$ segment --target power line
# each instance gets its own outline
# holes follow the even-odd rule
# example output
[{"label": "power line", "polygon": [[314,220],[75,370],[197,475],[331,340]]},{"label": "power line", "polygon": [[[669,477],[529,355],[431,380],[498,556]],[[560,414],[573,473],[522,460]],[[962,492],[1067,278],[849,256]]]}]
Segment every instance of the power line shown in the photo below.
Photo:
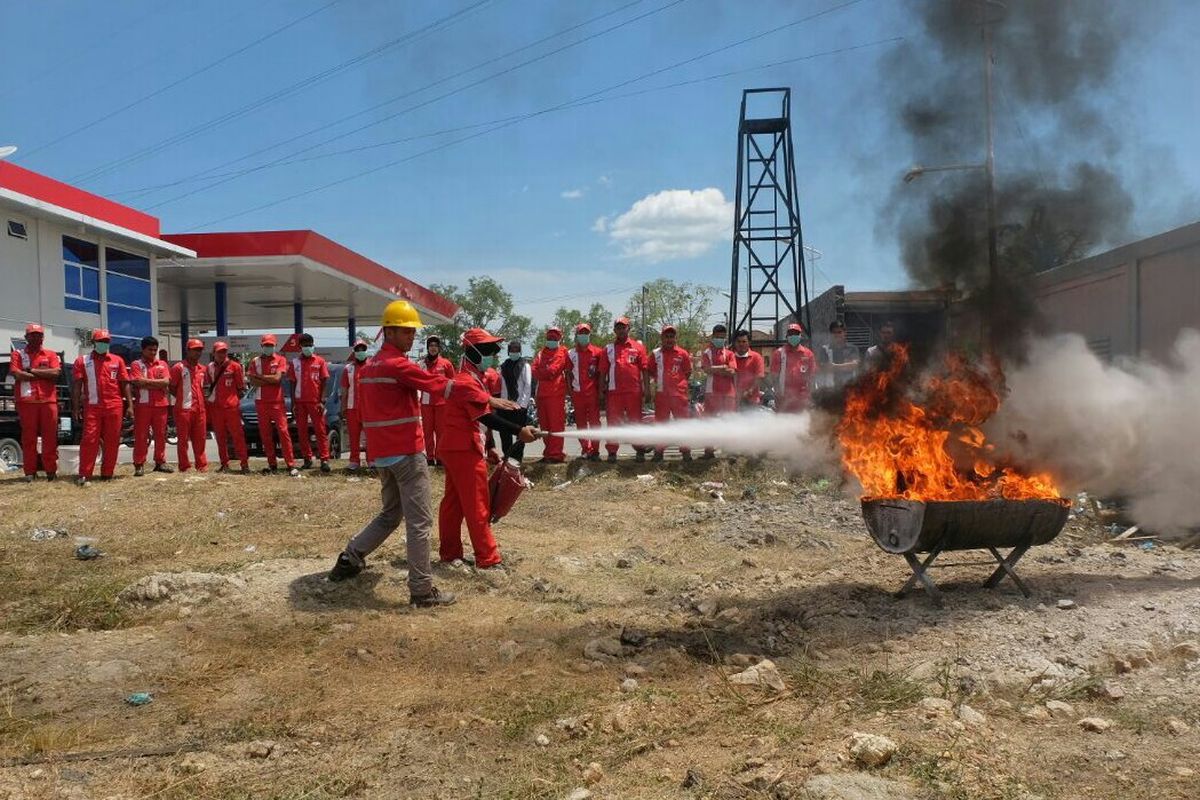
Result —
[{"label": "power line", "polygon": [[[904,37],[896,36],[767,63],[624,93],[575,102],[554,109],[558,111],[571,110],[587,106],[690,86],[823,57],[827,57],[903,41]],[[528,114],[517,114],[486,121],[410,135],[405,137],[310,155],[292,154],[298,156],[274,161],[246,169],[211,175],[211,179],[232,179],[270,168],[287,166],[408,143],[419,140],[527,119]],[[161,202],[148,208],[153,209],[214,187],[227,181],[221,180],[182,195]]]},{"label": "power line", "polygon": [[31,156],[62,142],[96,125],[118,116],[143,103],[168,91],[195,77],[208,71],[282,33],[342,1],[343,0],[331,0],[318,8],[303,15],[231,52],[180,78],[123,106],[33,149],[25,156]]},{"label": "power line", "polygon": [[[229,180],[273,166],[301,154],[388,122],[396,118],[428,106],[588,42],[668,9],[686,0],[673,0],[663,6],[636,16],[530,59],[511,66],[366,124],[288,153],[273,160],[230,175]],[[634,0],[618,8],[572,26],[561,31],[416,89],[411,90],[341,119],[324,125],[221,165],[226,166],[330,128],[432,88],[560,36],[641,3],[644,0]],[[229,181],[220,180],[215,183],[168,199],[149,207],[154,209]]]},{"label": "power line", "polygon": [[[478,0],[471,5],[450,14],[420,28],[384,43],[356,56],[267,95],[213,119],[142,149],[130,155],[101,166],[73,178],[73,182],[87,181],[144,158],[223,124],[251,113],[265,106],[324,81],[346,70],[377,57],[397,46],[410,43],[444,26],[450,25],[493,0]],[[342,0],[333,0],[334,4]]]},{"label": "power line", "polygon": [[309,189],[294,193],[260,205],[220,217],[195,227],[203,228],[337,186],[390,168],[500,130],[530,119],[580,104],[597,96],[696,61],[709,56],[758,39],[775,32],[781,31],[856,4],[862,0],[848,0],[842,4],[760,33],[705,53],[615,84],[567,102],[525,114],[503,123],[452,141],[444,145],[424,150],[344,177]]}]

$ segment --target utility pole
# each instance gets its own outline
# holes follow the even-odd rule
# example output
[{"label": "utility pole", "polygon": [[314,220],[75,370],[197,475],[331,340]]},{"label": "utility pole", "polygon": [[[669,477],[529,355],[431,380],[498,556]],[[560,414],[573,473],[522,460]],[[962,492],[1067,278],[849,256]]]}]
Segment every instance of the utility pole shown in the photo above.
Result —
[{"label": "utility pole", "polygon": [[992,4],[989,0],[985,0],[981,6],[985,67],[986,143],[986,156],[985,165],[987,185],[988,264],[990,286],[994,291],[998,285],[998,244],[997,216],[995,188],[994,137],[993,88],[993,64],[994,60],[993,47],[992,24],[988,18],[988,6]]}]

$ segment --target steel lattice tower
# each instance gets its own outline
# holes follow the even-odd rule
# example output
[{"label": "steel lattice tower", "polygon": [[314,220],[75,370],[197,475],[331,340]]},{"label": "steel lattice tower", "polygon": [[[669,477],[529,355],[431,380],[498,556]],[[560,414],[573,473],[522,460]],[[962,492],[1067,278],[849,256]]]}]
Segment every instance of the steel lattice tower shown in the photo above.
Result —
[{"label": "steel lattice tower", "polygon": [[[753,330],[757,327],[771,327],[771,345],[783,344],[780,324],[788,317],[806,316],[801,321],[807,333],[812,336],[807,310],[808,294],[801,226],[799,214],[790,120],[790,88],[744,89],[740,114],[729,318],[730,334],[739,329]],[[747,102],[752,99],[779,112],[776,116],[747,117]],[[743,302],[739,303],[739,292],[743,293]],[[769,343],[756,339],[755,344]]]}]

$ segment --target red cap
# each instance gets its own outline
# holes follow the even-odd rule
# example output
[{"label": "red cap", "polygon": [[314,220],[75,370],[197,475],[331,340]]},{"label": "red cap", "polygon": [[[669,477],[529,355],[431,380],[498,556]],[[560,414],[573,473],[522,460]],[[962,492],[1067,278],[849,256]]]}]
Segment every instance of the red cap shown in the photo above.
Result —
[{"label": "red cap", "polygon": [[622,316],[617,318],[614,322],[614,327],[619,324],[622,324],[629,327],[631,323],[628,317]]},{"label": "red cap", "polygon": [[798,323],[792,323],[788,325],[787,330],[788,333],[796,332],[797,333],[803,333],[804,331],[803,327]]},{"label": "red cap", "polygon": [[216,341],[213,346],[213,352],[228,351],[229,347],[227,343],[223,341]]},{"label": "red cap", "polygon": [[482,328],[475,327],[467,330],[462,337],[462,343],[465,345],[477,345],[495,343],[503,341],[502,337],[492,335]]},{"label": "red cap", "polygon": [[111,341],[111,335],[107,329],[97,328],[92,331],[92,341]]},{"label": "red cap", "polygon": [[556,326],[548,328],[546,335],[546,340],[562,340],[562,330]]},{"label": "red cap", "polygon": [[591,334],[591,328],[590,323],[582,322],[576,325],[575,332],[576,334],[585,333]]},{"label": "red cap", "polygon": [[277,340],[274,334],[267,333],[261,336],[260,341],[260,346],[264,346],[269,345],[273,346],[277,344]]},{"label": "red cap", "polygon": [[25,332],[27,336],[31,334],[44,334],[44,328],[42,325],[35,323],[30,323],[26,325]]},{"label": "red cap", "polygon": [[189,339],[186,344],[186,350],[203,349],[204,345],[202,341],[198,339]]},{"label": "red cap", "polygon": [[676,333],[676,330],[675,326],[669,324],[665,325],[661,328],[661,333],[664,334],[668,332]]}]

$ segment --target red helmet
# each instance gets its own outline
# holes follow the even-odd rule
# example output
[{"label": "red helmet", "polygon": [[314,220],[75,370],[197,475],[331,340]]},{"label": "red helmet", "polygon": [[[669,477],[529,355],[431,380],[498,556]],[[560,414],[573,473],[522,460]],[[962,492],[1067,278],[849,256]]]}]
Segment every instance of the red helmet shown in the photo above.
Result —
[{"label": "red helmet", "polygon": [[494,336],[482,328],[475,327],[467,330],[462,337],[462,344],[475,346],[485,344],[497,343],[503,341],[503,337]]}]

